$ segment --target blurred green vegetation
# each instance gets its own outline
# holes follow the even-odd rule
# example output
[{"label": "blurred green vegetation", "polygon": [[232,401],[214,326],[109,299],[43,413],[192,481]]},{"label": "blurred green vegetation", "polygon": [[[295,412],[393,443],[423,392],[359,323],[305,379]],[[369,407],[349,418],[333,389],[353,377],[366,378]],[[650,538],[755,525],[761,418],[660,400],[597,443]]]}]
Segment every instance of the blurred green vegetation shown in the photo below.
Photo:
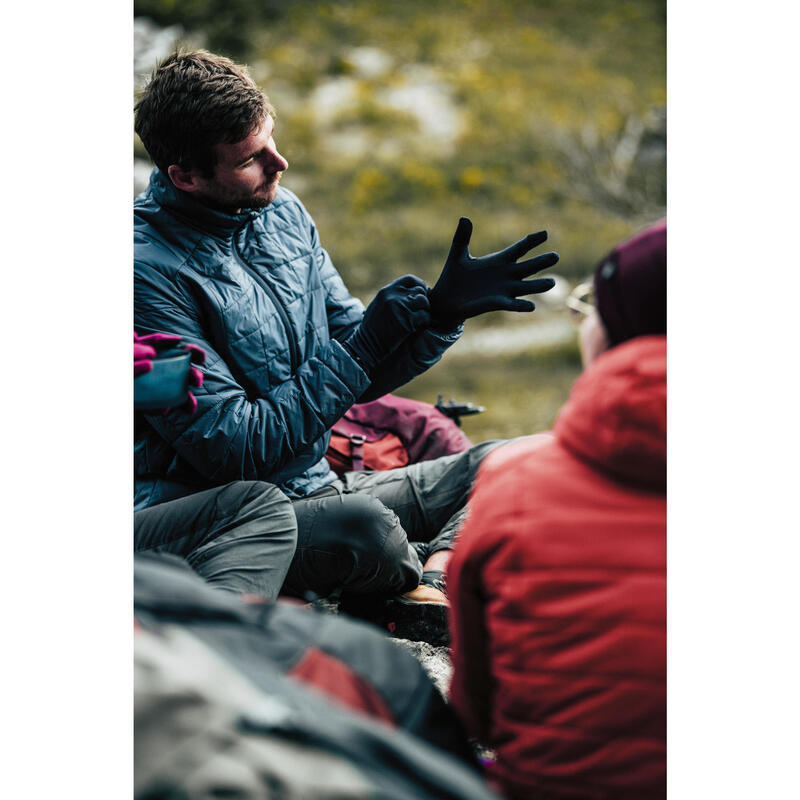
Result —
[{"label": "blurred green vegetation", "polygon": [[580,369],[580,358],[577,343],[569,345],[552,346],[499,358],[494,355],[459,355],[458,345],[436,366],[395,393],[401,396],[436,404],[438,394],[442,394],[445,403],[452,397],[460,401],[471,401],[486,406],[486,412],[462,418],[462,428],[474,443],[494,438],[511,438],[550,429]]},{"label": "blurred green vegetation", "polygon": [[[352,292],[367,301],[380,286],[409,271],[433,283],[441,268],[460,215],[473,219],[472,253],[483,254],[506,246],[532,230],[548,229],[550,247],[562,255],[556,271],[573,281],[583,278],[614,244],[666,212],[666,168],[666,4],[663,0],[410,0],[402,2],[294,0],[134,0],[135,13],[163,24],[182,24],[190,41],[245,61],[277,109],[276,142],[290,163],[283,185],[296,191],[315,219],[322,240]],[[462,357],[456,348],[433,370],[407,386],[403,393],[433,402],[439,392],[489,406],[487,414],[465,420],[465,430],[474,438],[515,435],[548,427],[580,368],[575,347],[561,348],[504,356]],[[496,314],[469,322],[471,327],[504,325],[509,315]]]}]

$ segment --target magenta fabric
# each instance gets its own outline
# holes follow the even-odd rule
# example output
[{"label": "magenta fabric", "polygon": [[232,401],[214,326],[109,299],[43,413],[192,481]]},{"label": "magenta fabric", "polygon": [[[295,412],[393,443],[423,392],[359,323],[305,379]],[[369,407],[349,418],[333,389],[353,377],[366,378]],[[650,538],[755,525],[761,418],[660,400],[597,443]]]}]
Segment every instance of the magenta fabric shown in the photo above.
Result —
[{"label": "magenta fabric", "polygon": [[353,405],[334,426],[334,430],[344,435],[363,435],[368,442],[380,440],[387,432],[396,435],[402,442],[409,456],[409,464],[461,452],[472,446],[472,442],[455,423],[430,404],[388,394],[371,402]]},{"label": "magenta fabric", "polygon": [[[185,349],[190,352],[191,363],[202,364],[205,362],[205,351],[197,345],[185,344]],[[200,388],[203,384],[203,373],[194,366],[190,368],[190,377],[189,381],[191,385]],[[189,391],[188,398],[190,413],[194,414],[197,408],[197,401],[193,394]]]},{"label": "magenta fabric", "polygon": [[149,346],[137,343],[134,339],[134,377],[144,374],[152,370],[152,359],[156,357],[156,352],[154,348]]},{"label": "magenta fabric", "polygon": [[610,345],[614,346],[639,336],[666,334],[666,320],[667,302],[666,293],[667,241],[666,220],[662,220],[618,245],[597,267],[594,278],[596,306],[608,335]]},{"label": "magenta fabric", "polygon": [[[152,370],[152,361],[160,351],[181,347],[190,353],[190,359],[193,364],[203,364],[206,358],[205,351],[197,345],[189,344],[182,344],[182,337],[178,335],[162,333],[156,333],[140,336],[134,330],[134,378],[146,373]],[[202,371],[193,366],[190,370],[190,376],[189,381],[192,386],[201,387],[203,383],[203,375]],[[190,414],[195,413],[197,406],[197,401],[190,391],[187,396],[186,407]],[[172,409],[164,409],[163,413],[167,414]]]},{"label": "magenta fabric", "polygon": [[152,360],[157,357],[157,351],[176,346],[181,342],[181,336],[159,333],[143,336],[139,336],[134,330],[134,377],[144,374],[152,370]]}]

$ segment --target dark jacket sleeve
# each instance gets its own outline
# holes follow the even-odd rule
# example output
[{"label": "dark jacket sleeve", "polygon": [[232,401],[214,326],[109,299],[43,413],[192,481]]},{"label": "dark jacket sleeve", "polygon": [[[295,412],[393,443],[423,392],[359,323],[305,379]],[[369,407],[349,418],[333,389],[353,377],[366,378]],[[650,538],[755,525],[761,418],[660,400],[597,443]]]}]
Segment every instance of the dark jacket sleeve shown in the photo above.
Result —
[{"label": "dark jacket sleeve", "polygon": [[366,402],[378,398],[404,385],[439,361],[447,348],[457,341],[463,331],[463,324],[452,332],[442,333],[429,328],[410,337],[382,363],[374,371],[370,385],[360,397],[358,402]]},{"label": "dark jacket sleeve", "polygon": [[290,379],[276,386],[265,396],[251,400],[204,334],[196,307],[178,285],[155,269],[142,266],[136,270],[134,287],[135,303],[135,328],[140,334],[160,331],[182,335],[186,342],[200,345],[206,352],[203,386],[192,390],[199,404],[194,416],[178,408],[165,416],[155,415],[146,417],[157,433],[203,476],[217,483],[231,480],[274,479],[278,473],[303,471],[314,463],[320,455],[309,452],[317,442],[356,400],[368,385],[368,377],[336,340],[320,348],[316,355],[300,365]]},{"label": "dark jacket sleeve", "polygon": [[[443,333],[429,328],[409,337],[383,362],[374,370],[371,383],[364,393],[358,398],[359,403],[375,399],[404,385],[439,361],[446,349],[456,342],[463,332],[463,324],[452,331]],[[312,241],[323,284],[326,290],[326,307],[331,337],[341,342],[348,338],[363,318],[364,306],[360,301],[351,296],[326,251],[321,247],[316,229],[310,221]]]}]

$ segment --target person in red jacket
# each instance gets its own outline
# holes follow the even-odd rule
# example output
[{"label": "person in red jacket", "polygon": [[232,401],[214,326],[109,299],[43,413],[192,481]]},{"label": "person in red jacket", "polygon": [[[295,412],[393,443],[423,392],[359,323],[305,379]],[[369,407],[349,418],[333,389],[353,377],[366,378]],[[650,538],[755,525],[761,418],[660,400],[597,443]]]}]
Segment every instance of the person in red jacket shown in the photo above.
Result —
[{"label": "person in red jacket", "polygon": [[665,220],[620,245],[598,265],[594,278],[595,304],[578,303],[586,314],[579,333],[585,366],[551,432],[513,442],[494,451],[481,466],[470,502],[470,514],[448,568],[447,581],[452,607],[453,674],[450,698],[472,734],[497,755],[490,770],[505,795],[511,798],[663,798],[666,794],[666,224]]}]

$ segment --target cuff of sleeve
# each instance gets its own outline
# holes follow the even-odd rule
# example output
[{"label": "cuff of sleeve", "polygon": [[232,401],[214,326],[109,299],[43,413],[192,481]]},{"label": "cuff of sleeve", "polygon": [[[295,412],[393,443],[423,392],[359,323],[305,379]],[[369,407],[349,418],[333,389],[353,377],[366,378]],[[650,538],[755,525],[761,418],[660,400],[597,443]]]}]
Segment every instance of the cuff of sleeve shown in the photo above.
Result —
[{"label": "cuff of sleeve", "polygon": [[341,367],[348,366],[347,370],[342,369],[342,373],[352,373],[355,380],[346,382],[352,385],[354,395],[358,397],[368,388],[371,380],[366,368],[349,348],[336,339],[331,339],[330,344],[331,353],[338,362]]},{"label": "cuff of sleeve", "polygon": [[437,325],[433,322],[427,331],[446,343],[451,344],[458,340],[463,333],[464,327],[464,320],[452,326],[447,326],[443,324]]}]

